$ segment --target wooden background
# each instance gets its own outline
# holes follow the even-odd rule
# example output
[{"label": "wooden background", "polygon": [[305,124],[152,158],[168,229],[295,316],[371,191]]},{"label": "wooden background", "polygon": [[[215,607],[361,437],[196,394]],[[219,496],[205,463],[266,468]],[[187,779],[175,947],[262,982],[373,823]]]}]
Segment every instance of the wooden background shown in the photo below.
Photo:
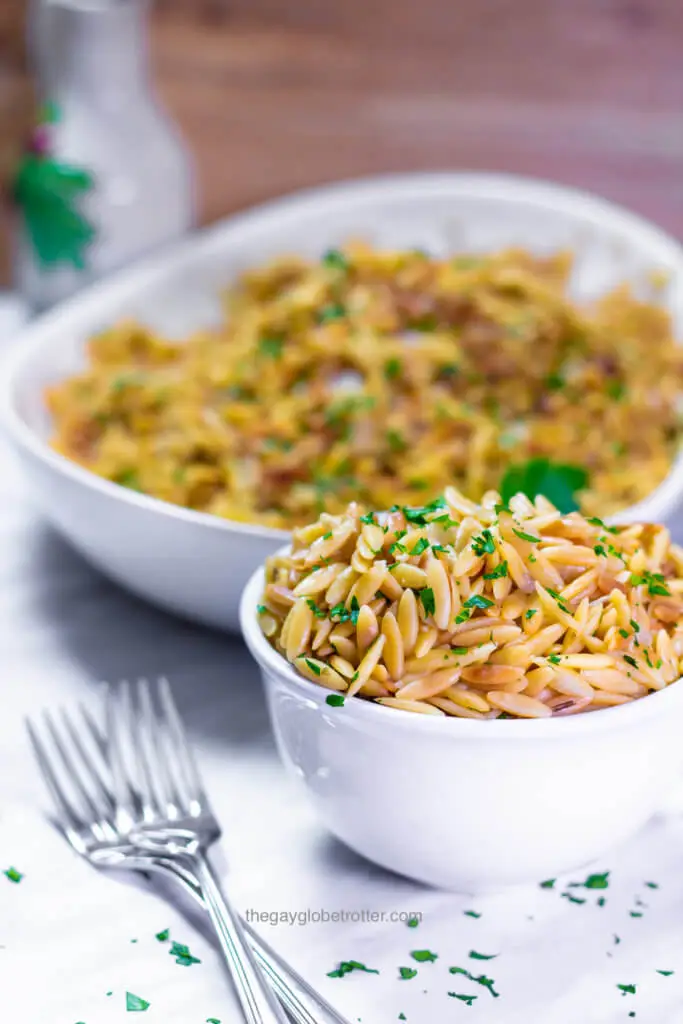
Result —
[{"label": "wooden background", "polygon": [[[304,185],[379,171],[456,168],[497,169],[542,176],[592,189],[636,209],[683,237],[683,0],[157,0],[152,18],[152,53],[157,88],[195,152],[200,182],[202,221],[208,221],[249,204]],[[25,130],[31,104],[31,89],[23,55],[24,0],[0,0],[0,176],[6,181]],[[0,242],[6,249],[6,216]]]}]

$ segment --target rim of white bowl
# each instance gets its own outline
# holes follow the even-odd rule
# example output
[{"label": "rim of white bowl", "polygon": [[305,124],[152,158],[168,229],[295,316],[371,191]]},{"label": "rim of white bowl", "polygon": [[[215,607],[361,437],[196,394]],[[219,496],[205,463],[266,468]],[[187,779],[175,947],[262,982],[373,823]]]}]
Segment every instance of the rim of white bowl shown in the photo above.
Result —
[{"label": "rim of white bowl", "polygon": [[[606,224],[615,231],[640,236],[644,243],[660,252],[663,263],[679,263],[683,277],[683,247],[674,238],[644,218],[590,192],[531,177],[487,172],[443,172],[404,173],[370,176],[299,190],[226,218],[99,281],[42,316],[19,332],[9,352],[0,362],[0,420],[17,445],[53,469],[102,494],[140,508],[213,529],[275,540],[289,536],[287,531],[258,524],[244,523],[176,505],[129,489],[100,477],[57,452],[19,414],[15,406],[17,381],[28,364],[37,357],[53,336],[69,336],[72,321],[97,321],[101,307],[115,296],[119,305],[138,293],[144,285],[150,286],[195,261],[198,247],[206,254],[223,245],[226,236],[267,231],[273,222],[295,221],[302,211],[318,205],[340,207],[350,200],[360,204],[373,204],[379,192],[405,198],[466,193],[478,198],[511,199],[534,208],[559,208],[603,230]],[[641,501],[625,509],[609,521],[659,520],[665,517],[683,495],[683,450],[676,458],[663,482]]]},{"label": "rim of white bowl", "polygon": [[[679,678],[664,688],[626,704],[603,708],[592,713],[534,719],[488,719],[484,721],[450,716],[423,715],[395,708],[388,708],[363,698],[349,698],[342,708],[328,708],[331,714],[350,714],[360,721],[377,724],[384,720],[387,727],[433,731],[440,730],[459,738],[507,740],[544,740],[555,737],[569,738],[587,733],[637,725],[639,721],[663,714],[677,700],[683,700],[683,678]],[[246,644],[259,667],[275,675],[325,709],[327,696],[333,692],[306,679],[298,673],[288,661],[272,647],[260,629],[256,609],[263,591],[265,574],[262,566],[250,576],[241,596],[239,614],[241,631]],[[287,545],[275,554],[289,550]]]}]

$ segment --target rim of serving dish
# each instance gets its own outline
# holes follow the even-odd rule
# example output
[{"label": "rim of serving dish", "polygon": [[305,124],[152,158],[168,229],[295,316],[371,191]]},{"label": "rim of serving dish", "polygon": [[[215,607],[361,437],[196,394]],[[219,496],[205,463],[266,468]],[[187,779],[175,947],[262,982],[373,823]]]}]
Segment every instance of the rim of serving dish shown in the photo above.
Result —
[{"label": "rim of serving dish", "polygon": [[[640,237],[645,244],[660,251],[662,262],[679,265],[683,279],[683,247],[664,231],[630,211],[590,193],[536,178],[483,172],[415,173],[373,176],[298,191],[254,207],[193,234],[186,239],[92,285],[18,333],[9,353],[3,358],[0,379],[0,418],[16,443],[51,468],[100,493],[140,508],[213,529],[274,540],[289,537],[288,531],[255,523],[245,523],[190,509],[131,490],[99,476],[52,449],[48,441],[23,419],[16,408],[17,386],[27,368],[51,342],[70,336],[72,319],[81,322],[96,320],[101,306],[112,302],[112,296],[120,305],[139,293],[145,284],[150,285],[194,262],[198,246],[206,254],[223,245],[226,235],[239,237],[241,232],[266,232],[272,221],[295,221],[301,210],[319,205],[340,207],[350,200],[358,204],[372,204],[379,192],[408,200],[425,196],[465,194],[487,199],[510,199],[533,208],[560,208],[586,223]],[[662,519],[670,512],[683,493],[683,451],[676,456],[665,479],[641,501],[620,511],[611,521],[630,522],[639,519]]]}]

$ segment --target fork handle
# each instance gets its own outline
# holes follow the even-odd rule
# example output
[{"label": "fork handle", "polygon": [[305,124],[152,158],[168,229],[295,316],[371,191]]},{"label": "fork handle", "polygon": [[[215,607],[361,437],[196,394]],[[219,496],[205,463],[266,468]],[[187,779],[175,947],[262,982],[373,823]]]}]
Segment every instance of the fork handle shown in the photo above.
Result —
[{"label": "fork handle", "polygon": [[223,892],[207,856],[200,850],[188,856],[203,893],[207,909],[228,965],[247,1024],[291,1024],[277,998],[266,982],[256,961],[238,916]]}]

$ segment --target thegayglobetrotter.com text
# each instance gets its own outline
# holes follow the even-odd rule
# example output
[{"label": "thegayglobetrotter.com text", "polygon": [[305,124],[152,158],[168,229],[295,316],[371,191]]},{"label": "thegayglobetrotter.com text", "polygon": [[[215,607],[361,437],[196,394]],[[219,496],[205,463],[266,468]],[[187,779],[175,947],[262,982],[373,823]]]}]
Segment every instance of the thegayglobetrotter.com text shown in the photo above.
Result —
[{"label": "thegayglobetrotter.com text", "polygon": [[252,925],[261,924],[296,926],[324,923],[394,923],[401,922],[418,924],[422,918],[422,913],[402,910],[392,910],[307,908],[296,910],[271,910],[247,908],[244,916],[247,922]]}]

